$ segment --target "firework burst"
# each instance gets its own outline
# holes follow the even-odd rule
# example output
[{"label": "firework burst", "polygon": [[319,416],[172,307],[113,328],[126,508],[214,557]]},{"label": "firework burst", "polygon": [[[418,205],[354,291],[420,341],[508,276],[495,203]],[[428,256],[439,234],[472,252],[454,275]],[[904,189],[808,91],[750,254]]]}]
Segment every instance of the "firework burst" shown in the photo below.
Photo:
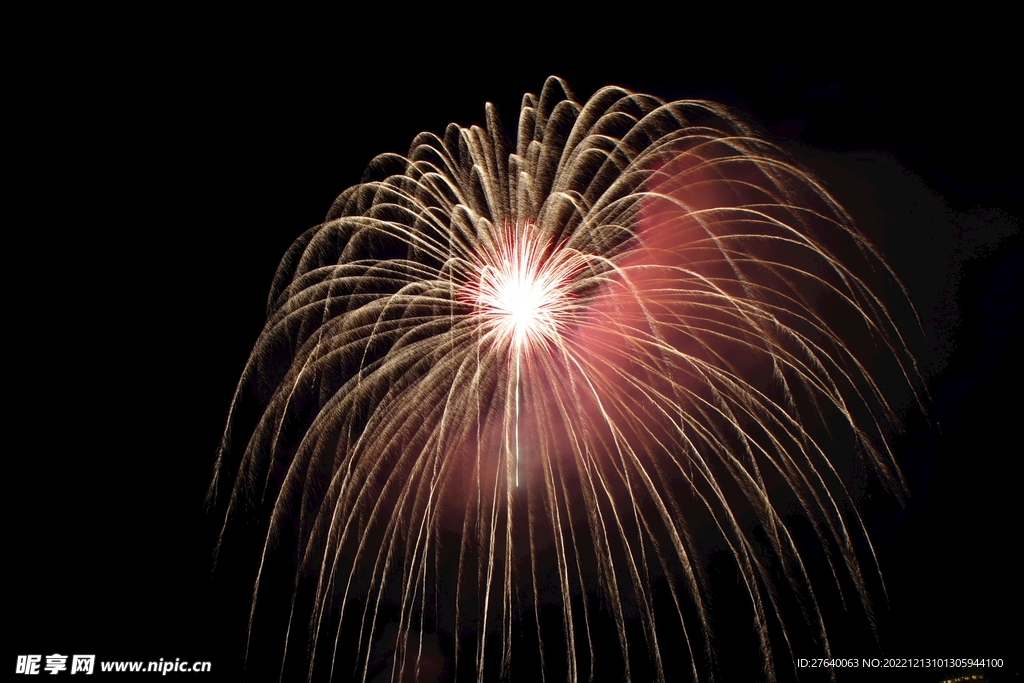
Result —
[{"label": "firework burst", "polygon": [[[609,86],[579,105],[561,80],[551,78],[539,97],[525,95],[513,150],[488,105],[486,128],[449,126],[443,137],[421,133],[406,155],[375,158],[361,183],[338,196],[324,223],[304,233],[287,252],[273,281],[265,326],[239,384],[217,463],[210,499],[225,515],[222,544],[242,518],[255,519],[260,549],[249,629],[253,630],[287,578],[278,672],[347,680],[436,678],[438,671],[483,681],[520,672],[590,680],[606,665],[628,679],[639,660],[664,679],[665,631],[683,634],[686,668],[696,679],[713,666],[706,556],[699,540],[711,533],[735,561],[770,678],[774,675],[773,637],[789,643],[779,595],[794,595],[827,654],[827,627],[791,519],[809,520],[837,586],[850,585],[869,613],[864,571],[877,565],[849,487],[849,473],[829,454],[844,443],[897,491],[902,484],[886,438],[894,419],[886,392],[869,369],[885,362],[913,389],[921,383],[882,293],[901,292],[888,268],[828,193],[784,154],[714,102],[671,102]],[[455,638],[444,668],[431,659],[444,632]],[[617,648],[604,648],[602,630],[612,631]]]}]

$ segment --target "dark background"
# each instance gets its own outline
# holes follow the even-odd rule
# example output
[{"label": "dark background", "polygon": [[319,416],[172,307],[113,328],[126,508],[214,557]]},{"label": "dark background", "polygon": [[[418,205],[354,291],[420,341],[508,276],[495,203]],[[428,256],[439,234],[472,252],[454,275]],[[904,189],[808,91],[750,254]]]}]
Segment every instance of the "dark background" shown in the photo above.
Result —
[{"label": "dark background", "polygon": [[[863,505],[889,592],[875,597],[879,643],[833,640],[837,657],[999,657],[1006,667],[987,671],[992,681],[1020,680],[1020,578],[1014,550],[1020,544],[1019,459],[1022,240],[1019,110],[1012,100],[1019,75],[999,17],[972,18],[944,27],[849,27],[849,35],[786,33],[749,21],[749,36],[727,22],[642,15],[609,18],[589,25],[511,20],[501,29],[461,30],[456,17],[442,14],[398,26],[391,17],[64,17],[58,28],[41,19],[26,22],[8,67],[9,137],[15,177],[8,189],[13,218],[6,226],[8,411],[5,457],[9,463],[7,578],[8,667],[18,654],[95,653],[100,660],[212,660],[215,680],[238,675],[245,616],[238,608],[252,587],[210,580],[217,521],[202,504],[233,389],[261,326],[276,261],[295,237],[321,220],[334,197],[380,152],[404,152],[417,131],[483,122],[483,102],[493,101],[512,131],[523,91],[538,92],[549,74],[565,77],[581,102],[601,85],[616,84],[668,98],[708,98],[730,105],[818,172],[890,261],[919,310],[927,337],[914,342],[930,391],[927,419],[911,408],[895,447],[911,492],[906,506],[867,485]],[[760,681],[760,658],[747,644],[749,622],[721,617],[721,681]],[[940,671],[903,671],[877,680],[938,681]],[[863,672],[839,672],[839,681],[867,680]]]}]

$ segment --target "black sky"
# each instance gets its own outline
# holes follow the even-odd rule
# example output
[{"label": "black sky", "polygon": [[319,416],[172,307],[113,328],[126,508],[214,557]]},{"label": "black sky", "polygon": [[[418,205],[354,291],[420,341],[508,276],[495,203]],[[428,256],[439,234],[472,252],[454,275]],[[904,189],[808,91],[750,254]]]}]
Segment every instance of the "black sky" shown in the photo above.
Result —
[{"label": "black sky", "polygon": [[[98,17],[64,21],[56,34],[35,22],[13,66],[8,105],[19,112],[11,131],[19,177],[13,188],[16,221],[8,225],[10,407],[6,456],[11,463],[6,621],[13,630],[8,667],[18,654],[95,653],[101,659],[208,659],[228,681],[238,668],[238,596],[209,580],[216,525],[202,505],[234,386],[262,325],[268,289],[278,260],[295,236],[321,220],[335,195],[356,181],[374,154],[405,151],[416,132],[482,122],[484,101],[493,101],[512,130],[523,91],[538,92],[548,74],[563,76],[582,100],[602,85],[615,84],[669,98],[710,98],[730,105],[814,169],[886,255],[918,308],[928,339],[915,342],[929,388],[928,420],[908,408],[906,432],[894,440],[911,491],[906,507],[868,485],[863,504],[889,593],[876,596],[879,643],[834,644],[837,657],[1002,657],[1007,667],[989,673],[992,681],[1020,680],[1020,574],[1013,552],[1020,542],[1019,455],[1022,236],[1019,114],[1014,101],[1018,75],[998,21],[971,21],[922,35],[864,28],[847,36],[739,35],[718,25],[706,35],[681,18],[610,19],[592,26],[518,24],[492,34],[462,32],[454,15],[401,26],[346,17],[140,18],[123,34]],[[759,680],[757,655],[721,644],[727,680]],[[878,680],[938,681],[936,673],[915,671]]]}]

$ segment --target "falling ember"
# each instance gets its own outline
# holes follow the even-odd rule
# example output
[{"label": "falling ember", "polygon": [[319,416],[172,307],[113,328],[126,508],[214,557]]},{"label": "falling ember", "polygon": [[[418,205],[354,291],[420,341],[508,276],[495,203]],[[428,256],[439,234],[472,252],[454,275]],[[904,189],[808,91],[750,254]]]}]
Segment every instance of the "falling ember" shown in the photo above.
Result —
[{"label": "falling ember", "polygon": [[[769,680],[775,676],[777,654],[794,658],[784,603],[796,604],[826,657],[832,652],[824,610],[793,520],[810,523],[837,591],[871,610],[866,577],[879,576],[877,561],[837,452],[850,443],[881,480],[899,493],[903,482],[887,441],[895,414],[872,369],[883,363],[917,393],[922,383],[890,307],[910,308],[890,269],[821,185],[719,104],[695,101],[668,102],[609,86],[578,104],[562,81],[551,77],[539,97],[526,95],[513,148],[488,104],[486,128],[449,126],[444,135],[419,134],[405,157],[385,154],[372,162],[363,183],[340,194],[323,223],[300,236],[284,256],[272,286],[266,322],[236,392],[210,492],[211,504],[225,516],[220,547],[243,548],[247,519],[259,526],[247,658],[280,679],[395,680],[436,677],[489,680],[550,676],[576,681],[595,678],[702,678],[715,668],[706,543],[709,533],[734,561]],[[260,630],[282,634],[269,648]]]}]

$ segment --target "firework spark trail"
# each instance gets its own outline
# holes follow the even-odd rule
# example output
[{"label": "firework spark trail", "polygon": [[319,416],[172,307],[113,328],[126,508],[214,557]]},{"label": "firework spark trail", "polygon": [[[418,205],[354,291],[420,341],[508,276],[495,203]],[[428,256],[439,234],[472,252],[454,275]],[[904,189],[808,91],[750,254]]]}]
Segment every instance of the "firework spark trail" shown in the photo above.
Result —
[{"label": "firework spark trail", "polygon": [[572,314],[572,300],[568,289],[574,279],[587,265],[585,256],[565,247],[553,246],[549,257],[534,225],[527,224],[521,228],[507,230],[495,254],[483,253],[481,262],[475,266],[479,276],[467,283],[462,298],[475,307],[474,315],[480,317],[482,327],[493,329],[501,344],[509,347],[509,356],[514,359],[514,436],[515,484],[519,485],[519,423],[521,366],[524,347],[534,348],[557,345],[565,327],[563,319]]},{"label": "firework spark trail", "polygon": [[[370,677],[380,670],[374,652],[386,624],[396,624],[397,636],[386,663],[393,681],[423,674],[426,630],[452,628],[459,638],[468,628],[477,680],[511,673],[516,630],[532,611],[541,670],[555,666],[543,643],[563,639],[568,679],[592,678],[603,653],[595,649],[597,609],[611,613],[627,679],[633,650],[645,650],[659,679],[664,677],[654,586],[665,579],[696,679],[712,646],[697,519],[708,518],[735,559],[753,614],[768,677],[774,677],[772,628],[790,645],[772,565],[780,568],[829,653],[825,622],[802,552],[780,508],[779,484],[794,497],[817,534],[839,591],[848,580],[870,616],[859,537],[878,566],[844,473],[828,455],[837,442],[851,440],[883,480],[897,489],[903,484],[886,437],[894,416],[885,392],[868,370],[882,354],[916,392],[921,380],[879,287],[903,294],[888,268],[823,187],[716,103],[667,102],[611,86],[578,105],[562,81],[551,78],[539,97],[525,95],[512,154],[489,104],[486,128],[449,126],[443,137],[419,134],[406,157],[386,154],[372,161],[362,183],[339,195],[325,221],[296,240],[283,259],[271,288],[267,322],[240,382],[219,454],[210,500],[225,513],[222,544],[245,507],[267,520],[250,615],[250,631],[266,595],[265,572],[290,550],[296,566],[280,666],[282,679],[305,647],[308,676]],[[542,606],[556,600],[561,606],[560,635],[543,634]],[[740,514],[751,509],[771,550],[766,552]],[[446,556],[448,537],[456,538],[457,559]],[[456,640],[454,673],[466,655]],[[584,596],[604,595],[601,609]],[[637,620],[643,638],[628,635]]]}]

